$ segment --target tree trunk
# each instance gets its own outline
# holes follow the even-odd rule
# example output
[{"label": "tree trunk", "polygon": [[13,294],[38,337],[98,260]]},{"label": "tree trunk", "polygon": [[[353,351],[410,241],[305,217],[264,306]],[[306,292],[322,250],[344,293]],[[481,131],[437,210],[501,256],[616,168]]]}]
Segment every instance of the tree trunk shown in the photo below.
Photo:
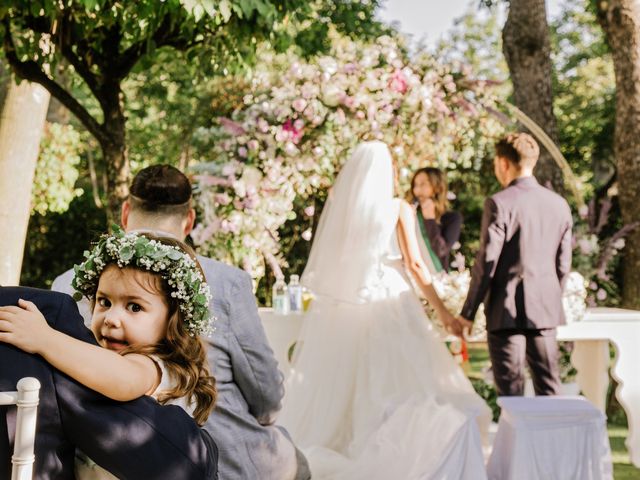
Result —
[{"label": "tree trunk", "polygon": [[31,191],[38,154],[50,97],[49,92],[40,85],[23,81],[18,85],[10,78],[0,117],[0,285],[17,285],[19,282],[26,235],[31,210]]},{"label": "tree trunk", "polygon": [[[503,51],[509,69],[514,91],[514,99],[516,106],[537,123],[557,145],[558,141],[557,125],[553,110],[551,49],[546,15],[545,0],[510,0],[508,16],[502,31]],[[542,184],[549,185],[558,192],[564,192],[562,172],[549,153],[541,145],[541,155],[534,173]]]},{"label": "tree trunk", "polygon": [[[627,224],[640,221],[640,155],[640,4],[635,0],[612,0],[598,2],[598,19],[606,35],[612,53],[616,83],[616,112],[614,142],[614,152],[617,169],[619,200],[623,222]],[[623,277],[623,305],[629,308],[640,309],[640,229],[636,229],[628,236],[624,252]]]},{"label": "tree trunk", "polygon": [[107,171],[107,193],[108,197],[107,216],[109,228],[113,222],[119,224],[122,203],[127,199],[129,192],[130,169],[126,141],[126,121],[119,82],[113,82],[104,89],[105,93],[102,106],[105,118],[104,129],[106,140],[101,145],[104,161]]}]

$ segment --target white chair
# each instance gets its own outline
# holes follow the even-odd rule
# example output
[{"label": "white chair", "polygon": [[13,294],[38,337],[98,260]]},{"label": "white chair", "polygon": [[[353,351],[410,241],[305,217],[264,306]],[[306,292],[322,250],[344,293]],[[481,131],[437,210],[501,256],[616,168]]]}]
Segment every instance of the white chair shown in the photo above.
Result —
[{"label": "white chair", "polygon": [[36,378],[26,377],[19,380],[17,384],[17,391],[11,392],[0,392],[0,405],[17,405],[17,412],[14,449],[12,457],[12,473],[11,480],[31,480],[33,476],[34,448],[36,428],[37,408],[39,401],[40,382]]},{"label": "white chair", "polygon": [[499,397],[498,402],[502,409],[494,444],[487,466],[489,480],[566,480],[570,479],[583,480],[609,480],[613,478],[610,448],[606,426],[606,418],[603,413],[581,396],[542,396],[538,397]]}]

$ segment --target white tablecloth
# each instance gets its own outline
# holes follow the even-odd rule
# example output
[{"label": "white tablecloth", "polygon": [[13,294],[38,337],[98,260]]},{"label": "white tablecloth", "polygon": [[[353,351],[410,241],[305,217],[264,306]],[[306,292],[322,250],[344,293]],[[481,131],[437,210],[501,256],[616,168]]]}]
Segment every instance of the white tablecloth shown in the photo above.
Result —
[{"label": "white tablecloth", "polygon": [[498,430],[487,469],[490,480],[564,480],[568,479],[593,480],[612,479],[611,453],[607,433],[605,416],[582,396],[574,397],[500,397],[498,402],[502,409]]}]

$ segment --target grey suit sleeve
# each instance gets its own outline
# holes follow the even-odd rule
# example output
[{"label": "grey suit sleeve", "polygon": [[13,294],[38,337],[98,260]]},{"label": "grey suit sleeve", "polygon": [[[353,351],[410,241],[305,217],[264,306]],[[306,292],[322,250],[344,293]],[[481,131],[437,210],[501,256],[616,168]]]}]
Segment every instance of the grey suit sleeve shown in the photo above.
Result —
[{"label": "grey suit sleeve", "polygon": [[273,352],[269,344],[260,319],[249,276],[244,274],[238,283],[230,301],[229,314],[231,328],[236,344],[233,348],[232,368],[235,381],[248,404],[250,413],[263,425],[273,424],[276,415],[281,408],[281,404],[284,393],[283,376],[279,369]]},{"label": "grey suit sleeve", "polygon": [[504,224],[500,218],[500,214],[498,206],[494,200],[490,198],[485,201],[481,229],[480,247],[471,272],[472,277],[466,301],[461,312],[463,318],[473,321],[478,309],[486,294],[496,269],[499,258],[501,254],[505,239],[505,229]]},{"label": "grey suit sleeve", "polygon": [[561,285],[564,286],[564,282],[568,273],[570,272],[572,263],[572,220],[569,213],[569,218],[568,220],[560,242],[556,256],[556,272]]}]

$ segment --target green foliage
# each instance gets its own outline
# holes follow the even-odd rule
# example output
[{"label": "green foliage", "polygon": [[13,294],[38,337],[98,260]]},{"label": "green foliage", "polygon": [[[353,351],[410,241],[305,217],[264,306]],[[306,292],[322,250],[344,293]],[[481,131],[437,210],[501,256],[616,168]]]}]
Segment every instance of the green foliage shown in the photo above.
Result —
[{"label": "green foliage", "polygon": [[54,123],[48,123],[45,128],[44,137],[41,144],[32,190],[32,211],[44,216],[49,212],[63,213],[67,210],[71,201],[76,197],[82,194],[83,190],[74,187],[79,174],[77,168],[80,162],[80,134],[73,126]]},{"label": "green foliage", "polygon": [[[554,106],[562,150],[575,173],[585,182],[590,182],[596,190],[609,184],[615,172],[613,153],[613,133],[615,114],[615,81],[612,61],[603,33],[590,9],[585,9],[582,0],[569,0],[562,14],[551,26],[555,68],[554,89]],[[588,197],[593,191],[585,191]]]},{"label": "green foliage", "polygon": [[82,253],[105,231],[106,219],[104,211],[97,208],[88,192],[89,188],[85,188],[85,193],[72,201],[67,211],[63,213],[51,213],[45,216],[37,213],[33,214],[30,219],[20,282],[21,285],[42,288],[50,288],[53,279],[83,259]]},{"label": "green foliage", "polygon": [[494,386],[479,378],[470,378],[471,384],[476,392],[488,405],[492,412],[492,421],[497,422],[499,418],[501,410],[497,403],[497,393]]},{"label": "green foliage", "polygon": [[186,168],[193,159],[205,154],[199,139],[202,131],[212,126],[212,119],[221,116],[228,116],[241,103],[246,87],[246,81],[242,75],[211,76],[204,74],[193,66],[182,52],[166,51],[159,54],[156,62],[149,62],[148,68],[133,72],[122,86],[127,98],[126,113],[128,120],[128,135],[129,153],[133,172],[153,163],[168,163]]}]

